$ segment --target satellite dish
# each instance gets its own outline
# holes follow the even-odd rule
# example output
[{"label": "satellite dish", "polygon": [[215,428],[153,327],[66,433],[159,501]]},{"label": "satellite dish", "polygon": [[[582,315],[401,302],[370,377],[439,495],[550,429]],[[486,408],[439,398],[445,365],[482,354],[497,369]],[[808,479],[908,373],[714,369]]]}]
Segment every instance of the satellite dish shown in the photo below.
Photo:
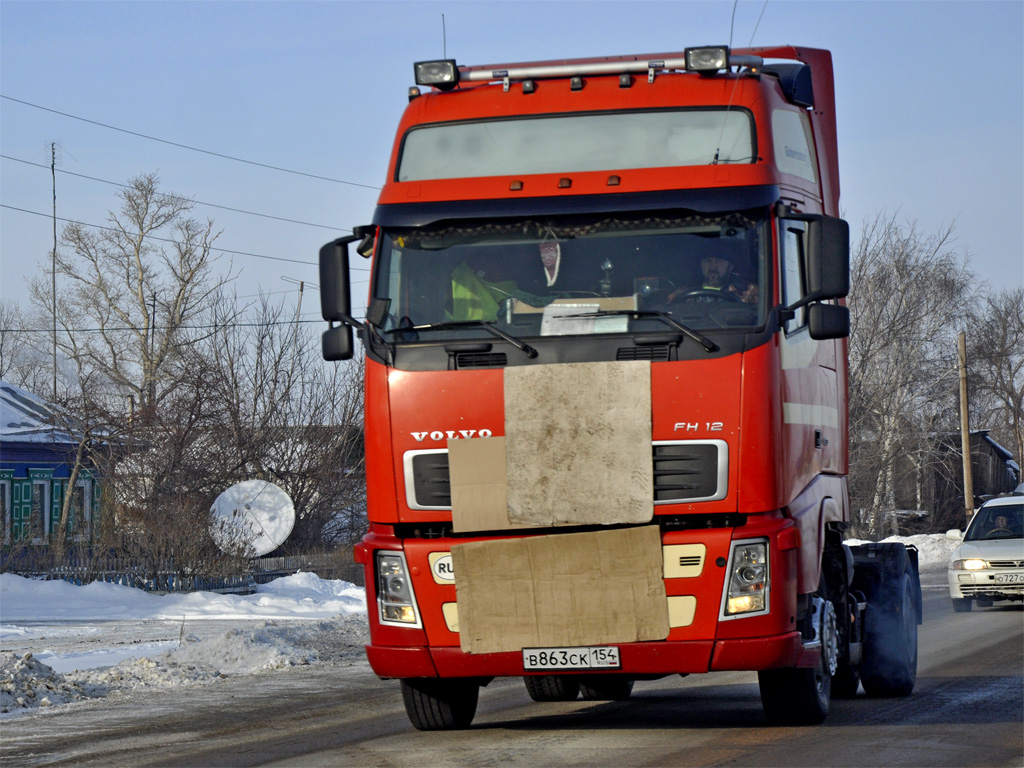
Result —
[{"label": "satellite dish", "polygon": [[243,542],[251,548],[253,557],[261,557],[278,548],[291,533],[295,520],[294,504],[286,492],[272,483],[261,480],[246,480],[233,485],[218,496],[211,509],[211,535],[222,550],[235,549]]}]

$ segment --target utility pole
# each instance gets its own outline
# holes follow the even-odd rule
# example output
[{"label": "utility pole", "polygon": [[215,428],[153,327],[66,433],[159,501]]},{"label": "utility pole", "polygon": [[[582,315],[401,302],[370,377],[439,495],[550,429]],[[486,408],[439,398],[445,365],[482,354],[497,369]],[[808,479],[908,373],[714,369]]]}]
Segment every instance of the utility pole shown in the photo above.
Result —
[{"label": "utility pole", "polygon": [[56,158],[56,142],[51,142],[51,168],[53,199],[53,239],[52,262],[52,347],[53,403],[57,402],[57,324],[56,311],[57,307],[56,288],[57,233],[55,172]]},{"label": "utility pole", "polygon": [[964,332],[960,332],[957,339],[960,397],[961,427],[961,439],[963,463],[964,491],[964,498],[966,518],[968,524],[973,514],[973,501],[974,497],[971,464],[969,420],[968,406],[967,375],[966,336]]}]

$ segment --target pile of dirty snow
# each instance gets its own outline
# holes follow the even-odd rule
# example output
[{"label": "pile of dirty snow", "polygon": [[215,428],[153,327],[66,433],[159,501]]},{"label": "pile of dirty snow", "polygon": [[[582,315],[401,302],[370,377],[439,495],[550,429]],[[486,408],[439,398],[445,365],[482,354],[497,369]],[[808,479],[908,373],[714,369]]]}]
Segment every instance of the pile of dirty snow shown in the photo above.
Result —
[{"label": "pile of dirty snow", "polygon": [[0,574],[0,716],[142,688],[209,684],[223,678],[313,664],[341,666],[364,663],[364,646],[368,638],[364,589],[346,582],[320,579],[312,573],[300,573],[269,582],[252,595],[225,595],[206,593],[155,595],[127,587],[100,583],[78,586],[59,581],[32,580],[10,574]]}]

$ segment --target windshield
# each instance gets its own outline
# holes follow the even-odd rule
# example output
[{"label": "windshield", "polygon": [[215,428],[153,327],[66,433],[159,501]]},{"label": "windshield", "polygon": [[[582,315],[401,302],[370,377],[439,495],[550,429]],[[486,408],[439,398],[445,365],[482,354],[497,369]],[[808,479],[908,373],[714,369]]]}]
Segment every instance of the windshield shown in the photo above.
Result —
[{"label": "windshield", "polygon": [[517,337],[665,331],[667,325],[653,313],[670,313],[675,320],[697,330],[747,329],[762,324],[766,309],[766,219],[750,214],[704,215],[660,213],[635,217],[503,221],[499,223],[462,222],[457,226],[385,231],[379,253],[373,298],[388,300],[388,313],[380,328],[394,341],[488,337],[477,321],[494,324]]},{"label": "windshield", "polygon": [[965,541],[974,541],[1015,538],[1024,538],[1024,500],[1019,504],[992,505],[981,507],[968,529],[965,536]]}]

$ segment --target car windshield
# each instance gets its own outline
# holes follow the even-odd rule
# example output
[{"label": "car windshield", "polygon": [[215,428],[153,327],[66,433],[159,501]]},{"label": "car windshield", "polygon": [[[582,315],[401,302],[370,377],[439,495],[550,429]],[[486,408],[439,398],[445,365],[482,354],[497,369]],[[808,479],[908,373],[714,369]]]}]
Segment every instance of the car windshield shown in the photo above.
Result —
[{"label": "car windshield", "polygon": [[420,229],[385,231],[379,254],[372,298],[387,300],[388,312],[380,327],[394,342],[488,337],[480,322],[494,325],[517,337],[664,331],[666,326],[655,313],[666,312],[688,327],[709,330],[749,329],[763,323],[767,306],[767,242],[765,216],[746,213],[703,215],[679,212],[633,216],[504,220],[500,222],[470,222]]},{"label": "car windshield", "polygon": [[975,541],[1018,538],[1024,538],[1024,501],[1017,504],[993,505],[987,505],[978,510],[965,535],[965,541]]}]

